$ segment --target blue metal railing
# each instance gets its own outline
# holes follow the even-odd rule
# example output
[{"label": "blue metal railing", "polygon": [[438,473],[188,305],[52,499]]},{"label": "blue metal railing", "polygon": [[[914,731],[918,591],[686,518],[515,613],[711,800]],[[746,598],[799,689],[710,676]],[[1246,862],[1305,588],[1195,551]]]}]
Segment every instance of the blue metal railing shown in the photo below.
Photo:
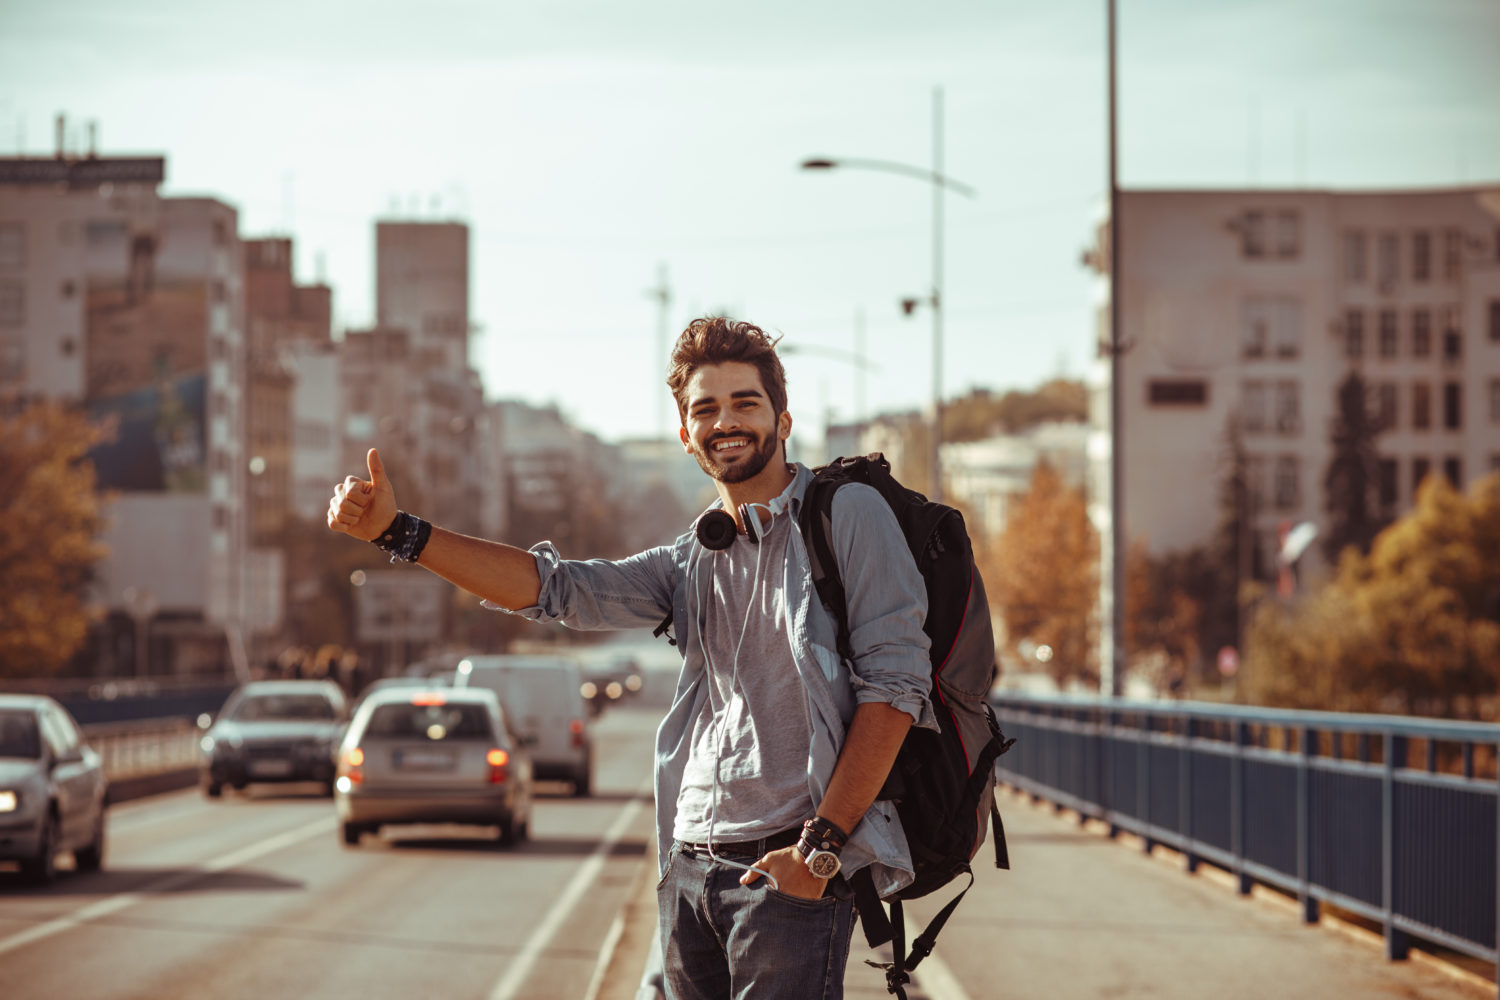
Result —
[{"label": "blue metal railing", "polygon": [[1500,756],[1500,725],[1390,716],[1295,711],[1181,702],[1153,703],[1006,695],[992,699],[1002,728],[1018,742],[996,767],[1002,782],[1143,837],[1148,849],[1159,842],[1183,853],[1191,872],[1203,859],[1237,874],[1242,894],[1257,881],[1297,894],[1305,920],[1315,921],[1324,902],[1381,923],[1389,959],[1405,958],[1414,936],[1493,963],[1500,957],[1500,788],[1486,755]]}]

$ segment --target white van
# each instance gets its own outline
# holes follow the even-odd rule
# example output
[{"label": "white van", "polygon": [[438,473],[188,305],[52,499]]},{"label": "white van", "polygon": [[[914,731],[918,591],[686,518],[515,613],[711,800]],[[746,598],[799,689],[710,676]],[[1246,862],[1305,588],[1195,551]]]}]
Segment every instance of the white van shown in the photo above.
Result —
[{"label": "white van", "polygon": [[532,757],[535,779],[571,781],[577,797],[591,794],[592,744],[587,712],[581,691],[582,679],[579,661],[563,656],[496,655],[468,656],[458,664],[454,677],[454,687],[484,687],[495,691]]}]

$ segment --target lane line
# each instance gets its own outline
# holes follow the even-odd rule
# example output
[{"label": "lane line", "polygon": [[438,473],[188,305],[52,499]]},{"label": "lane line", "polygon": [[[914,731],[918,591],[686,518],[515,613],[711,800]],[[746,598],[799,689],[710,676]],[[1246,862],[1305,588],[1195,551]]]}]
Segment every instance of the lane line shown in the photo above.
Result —
[{"label": "lane line", "polygon": [[139,889],[115,895],[81,908],[63,917],[56,918],[0,940],[0,955],[121,911],[136,904],[203,878],[238,866],[307,839],[331,832],[338,825],[335,817],[326,817],[246,846],[212,860],[197,868],[161,878]]},{"label": "lane line", "polygon": [[643,807],[644,797],[636,797],[628,803],[593,853],[578,869],[570,882],[556,900],[546,916],[518,952],[506,972],[490,991],[488,1000],[513,1000],[536,962],[590,886],[598,877],[609,854]]}]

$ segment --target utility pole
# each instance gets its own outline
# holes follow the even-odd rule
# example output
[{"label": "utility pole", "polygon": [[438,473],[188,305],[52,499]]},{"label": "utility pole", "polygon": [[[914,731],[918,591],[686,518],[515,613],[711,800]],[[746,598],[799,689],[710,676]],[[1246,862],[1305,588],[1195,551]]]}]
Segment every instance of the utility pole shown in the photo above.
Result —
[{"label": "utility pole", "polygon": [[1111,636],[1109,662],[1102,665],[1101,694],[1116,698],[1122,693],[1126,660],[1125,639],[1126,604],[1125,527],[1123,496],[1123,458],[1121,356],[1124,349],[1121,336],[1120,230],[1117,140],[1116,0],[1106,0],[1108,25],[1108,140],[1110,312],[1110,484]]},{"label": "utility pole", "polygon": [[[657,287],[648,290],[647,295],[657,301],[659,307],[655,357],[652,368],[659,375],[668,355],[668,330],[671,293],[668,281],[667,266],[664,261],[659,263]],[[657,403],[657,436],[660,443],[666,441],[668,436],[667,397],[663,384],[656,377],[649,381]]]}]

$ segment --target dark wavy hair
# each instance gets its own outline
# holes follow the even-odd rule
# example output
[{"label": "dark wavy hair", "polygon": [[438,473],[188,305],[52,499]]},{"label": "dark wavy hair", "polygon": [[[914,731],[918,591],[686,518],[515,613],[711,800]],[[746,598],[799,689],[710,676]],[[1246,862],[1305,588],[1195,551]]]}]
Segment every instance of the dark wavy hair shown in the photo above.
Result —
[{"label": "dark wavy hair", "polygon": [[756,368],[775,414],[785,412],[787,400],[784,369],[774,349],[781,338],[772,338],[756,325],[723,317],[703,317],[692,321],[678,338],[671,353],[667,381],[678,407],[680,419],[685,423],[687,404],[685,396],[687,384],[698,369],[705,366],[735,362],[748,363]]}]

